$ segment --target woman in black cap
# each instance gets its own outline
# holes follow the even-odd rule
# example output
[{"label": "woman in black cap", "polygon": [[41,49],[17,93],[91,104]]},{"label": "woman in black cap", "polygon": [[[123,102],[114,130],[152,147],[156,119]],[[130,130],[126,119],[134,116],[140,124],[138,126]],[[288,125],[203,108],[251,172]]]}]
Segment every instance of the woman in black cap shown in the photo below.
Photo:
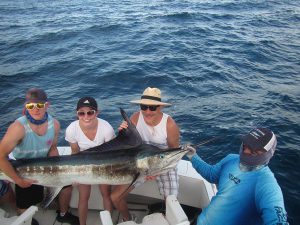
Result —
[{"label": "woman in black cap", "polygon": [[[78,101],[77,105],[76,112],[78,119],[69,125],[66,130],[66,134],[65,138],[69,143],[72,150],[72,155],[88,149],[102,144],[109,141],[115,137],[114,131],[111,125],[106,121],[97,117],[99,114],[98,106],[96,100],[92,97],[83,97]],[[78,204],[79,216],[80,225],[85,225],[86,223],[88,208],[88,202],[90,195],[91,189],[91,185],[79,184],[79,200]],[[111,186],[102,184],[99,188],[103,198],[104,209],[109,211],[112,213],[113,206],[110,197],[111,190]]]}]

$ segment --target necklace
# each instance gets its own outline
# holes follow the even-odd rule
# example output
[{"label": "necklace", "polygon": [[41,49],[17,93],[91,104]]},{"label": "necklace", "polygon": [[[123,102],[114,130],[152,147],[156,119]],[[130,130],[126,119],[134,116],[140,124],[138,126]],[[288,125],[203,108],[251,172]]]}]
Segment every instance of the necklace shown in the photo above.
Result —
[{"label": "necklace", "polygon": [[150,132],[152,135],[153,136],[157,135],[156,134],[155,127],[153,126],[149,126],[150,128]]}]

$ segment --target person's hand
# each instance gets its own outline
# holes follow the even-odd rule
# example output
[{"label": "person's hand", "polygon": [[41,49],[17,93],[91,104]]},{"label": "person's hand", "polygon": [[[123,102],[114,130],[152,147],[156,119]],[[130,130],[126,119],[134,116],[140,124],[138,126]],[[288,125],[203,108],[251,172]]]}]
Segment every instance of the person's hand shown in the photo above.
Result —
[{"label": "person's hand", "polygon": [[121,131],[123,129],[127,129],[128,127],[128,123],[126,121],[122,121],[122,122],[119,127],[118,130]]},{"label": "person's hand", "polygon": [[151,180],[155,180],[156,178],[156,176],[146,176],[145,179],[146,181]]},{"label": "person's hand", "polygon": [[184,149],[189,151],[186,153],[186,155],[190,160],[191,160],[194,155],[196,155],[196,149],[190,145],[186,144],[188,145],[184,145],[183,148]]},{"label": "person's hand", "polygon": [[26,179],[26,178],[24,179],[23,178],[19,179],[16,183],[17,185],[23,188],[27,188],[29,187],[34,183],[39,183],[35,180],[31,179]]}]

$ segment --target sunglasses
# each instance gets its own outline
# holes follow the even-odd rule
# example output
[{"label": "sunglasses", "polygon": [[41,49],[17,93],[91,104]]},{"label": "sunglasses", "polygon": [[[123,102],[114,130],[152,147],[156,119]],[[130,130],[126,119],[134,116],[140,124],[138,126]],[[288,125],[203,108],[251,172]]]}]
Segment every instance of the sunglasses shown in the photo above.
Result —
[{"label": "sunglasses", "polygon": [[25,103],[25,107],[27,110],[31,110],[35,108],[41,109],[45,108],[46,103],[27,103],[26,105]]},{"label": "sunglasses", "polygon": [[141,110],[146,111],[148,109],[151,111],[156,111],[156,109],[160,106],[158,105],[153,105],[147,106],[149,105],[143,105],[141,104],[140,106]]},{"label": "sunglasses", "polygon": [[77,111],[77,115],[81,117],[87,115],[87,116],[91,116],[95,114],[97,112],[95,110],[91,110],[86,112],[82,111]]}]

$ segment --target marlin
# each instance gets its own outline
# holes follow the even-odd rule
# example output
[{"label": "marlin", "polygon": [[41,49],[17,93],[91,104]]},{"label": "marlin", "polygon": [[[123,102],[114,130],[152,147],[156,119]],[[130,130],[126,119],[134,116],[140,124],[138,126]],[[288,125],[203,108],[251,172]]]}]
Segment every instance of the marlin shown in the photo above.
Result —
[{"label": "marlin", "polygon": [[[12,160],[11,163],[17,172],[22,177],[37,180],[37,184],[48,188],[48,195],[44,201],[43,206],[47,207],[64,186],[71,185],[75,183],[86,184],[106,184],[115,185],[128,184],[132,185],[140,178],[147,176],[154,176],[165,173],[171,169],[175,168],[180,159],[188,152],[185,148],[161,149],[153,145],[144,144],[138,132],[124,111],[120,108],[121,114],[128,124],[128,128],[119,132],[117,137],[108,142],[77,154],[60,156],[37,158]],[[13,181],[1,171],[0,172],[0,179]]]}]

